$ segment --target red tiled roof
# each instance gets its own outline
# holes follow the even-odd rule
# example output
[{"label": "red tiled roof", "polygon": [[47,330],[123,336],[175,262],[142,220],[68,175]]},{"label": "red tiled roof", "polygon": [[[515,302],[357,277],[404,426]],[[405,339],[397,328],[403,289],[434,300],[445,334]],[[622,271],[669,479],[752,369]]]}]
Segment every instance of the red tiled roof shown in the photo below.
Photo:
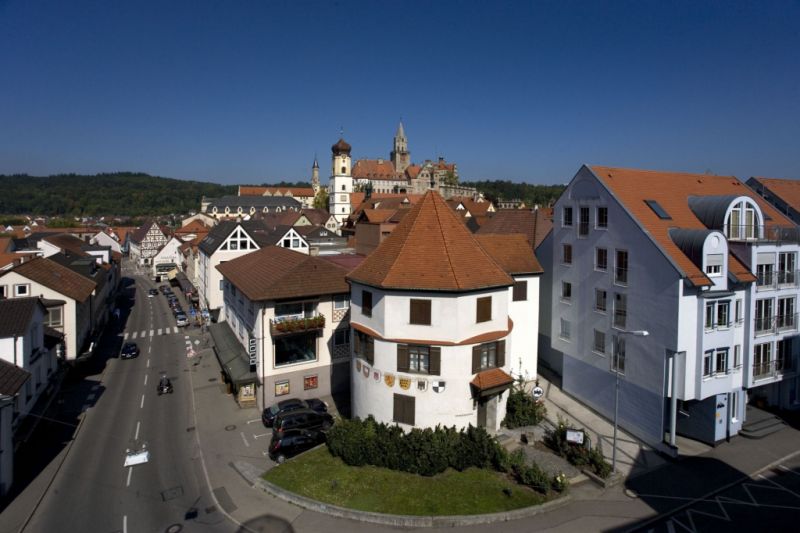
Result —
[{"label": "red tiled roof", "polygon": [[64,233],[60,234],[47,236],[41,239],[57,247],[63,251],[61,252],[68,252],[78,256],[88,256],[90,255],[81,248],[85,245],[84,241],[70,234]]},{"label": "red tiled roof", "polygon": [[253,301],[273,300],[314,296],[349,292],[349,286],[345,279],[347,270],[328,261],[276,246],[267,246],[256,251],[219,265],[215,267],[248,298]]},{"label": "red tiled roof", "polygon": [[535,256],[532,248],[523,234],[476,234],[475,237],[478,242],[501,267],[509,274],[543,273],[543,269]]},{"label": "red tiled roof", "polygon": [[480,371],[471,382],[472,385],[479,390],[487,390],[508,385],[514,382],[514,379],[508,374],[501,369],[497,368]]},{"label": "red tiled roof", "polygon": [[390,209],[364,209],[363,213],[369,223],[375,224],[384,222],[391,218],[395,214],[396,210]]},{"label": "red tiled roof", "polygon": [[[792,222],[735,177],[606,167],[594,166],[589,168],[626,208],[630,214],[658,245],[690,282],[698,286],[706,286],[712,283],[698,266],[674,243],[669,234],[669,228],[696,229],[708,229],[705,225],[693,212],[688,203],[689,196],[747,196],[753,199],[771,220],[766,221],[768,227],[777,226],[793,226]],[[729,258],[729,271],[742,281],[754,281],[754,276],[730,253]],[[656,200],[672,219],[661,219],[644,201]]]},{"label": "red tiled roof", "polygon": [[354,179],[399,180],[405,181],[403,177],[396,172],[394,166],[391,161],[385,160],[378,160],[360,159],[354,164],[352,170],[352,176]]},{"label": "red tiled roof", "polygon": [[422,168],[418,165],[409,165],[405,170],[405,172],[406,176],[410,179],[416,179],[419,174]]},{"label": "red tiled roof", "polygon": [[190,223],[175,230],[174,233],[177,236],[200,233],[208,233],[211,229],[199,220],[194,220],[190,222]]},{"label": "red tiled roof", "polygon": [[413,290],[460,291],[512,285],[513,281],[479,244],[437,192],[429,191],[403,218],[394,230],[363,263],[347,276],[351,280],[369,285],[390,289]]},{"label": "red tiled roof", "polygon": [[8,252],[11,246],[12,240],[12,238],[8,237],[0,237],[0,254],[2,254]]},{"label": "red tiled roof", "polygon": [[46,258],[38,257],[17,266],[11,270],[3,273],[0,277],[10,272],[15,272],[24,277],[30,279],[77,301],[82,302],[88,298],[97,286],[95,282],[60,264]]},{"label": "red tiled roof", "polygon": [[525,235],[531,245],[535,248],[541,243],[552,228],[552,208],[532,210],[525,209],[515,210],[499,210],[481,224],[477,234],[510,234],[517,233]]},{"label": "red tiled roof", "polygon": [[791,179],[783,179],[760,177],[752,177],[764,187],[768,189],[774,195],[778,197],[796,211],[800,212],[800,181]]}]

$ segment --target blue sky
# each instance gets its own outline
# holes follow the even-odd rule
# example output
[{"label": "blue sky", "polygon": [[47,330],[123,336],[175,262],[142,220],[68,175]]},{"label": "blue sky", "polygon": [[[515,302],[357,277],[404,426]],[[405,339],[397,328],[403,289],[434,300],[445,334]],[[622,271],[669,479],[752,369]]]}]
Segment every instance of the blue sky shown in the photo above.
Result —
[{"label": "blue sky", "polygon": [[362,2],[172,1],[0,0],[0,173],[90,173],[124,170],[221,183],[251,183],[307,179],[316,152],[325,178],[329,172],[330,150],[342,127],[355,157],[388,157],[398,120],[403,117],[413,161],[443,156],[458,163],[462,179],[507,179],[537,183],[566,183],[583,163],[722,174],[800,178],[800,3],[715,1],[547,2],[366,1]]}]

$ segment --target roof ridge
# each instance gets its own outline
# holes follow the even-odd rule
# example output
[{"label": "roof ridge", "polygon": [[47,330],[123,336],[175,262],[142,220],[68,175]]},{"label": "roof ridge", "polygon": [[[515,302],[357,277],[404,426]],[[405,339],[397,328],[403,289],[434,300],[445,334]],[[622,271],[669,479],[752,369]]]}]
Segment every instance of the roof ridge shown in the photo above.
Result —
[{"label": "roof ridge", "polygon": [[[439,213],[439,208],[436,202],[434,200],[434,207],[438,221],[438,226],[444,242],[445,250],[445,255],[447,258],[451,274],[456,281],[458,288],[463,288],[456,273],[452,261],[448,241],[445,237],[441,221],[441,217]],[[448,211],[450,211],[450,207],[444,204]]]},{"label": "roof ridge", "polygon": [[[421,206],[416,211],[415,217],[412,223],[403,239],[399,252],[396,254],[391,266],[390,270],[394,270],[397,263],[397,259],[404,253],[406,245],[408,244],[409,238],[408,239],[419,220],[419,215],[421,211]],[[384,282],[390,273],[388,272],[383,277]],[[424,203],[424,197],[419,203],[420,206]]]}]

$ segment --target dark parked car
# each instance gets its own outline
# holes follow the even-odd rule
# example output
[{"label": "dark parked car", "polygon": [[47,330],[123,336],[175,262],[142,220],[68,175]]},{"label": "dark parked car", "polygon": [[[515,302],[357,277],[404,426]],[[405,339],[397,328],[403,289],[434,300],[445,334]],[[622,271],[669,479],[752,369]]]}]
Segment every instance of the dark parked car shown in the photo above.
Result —
[{"label": "dark parked car", "polygon": [[274,420],[279,415],[293,410],[302,409],[311,409],[320,413],[327,413],[327,405],[322,401],[318,399],[313,399],[305,400],[294,398],[283,400],[264,409],[262,413],[262,421],[265,426],[269,428],[273,427]]},{"label": "dark parked car", "polygon": [[173,392],[173,387],[170,380],[166,376],[162,376],[159,381],[157,387],[157,391],[158,395],[167,394]]},{"label": "dark parked car", "polygon": [[148,292],[148,297],[153,297],[159,294],[157,289],[150,289]]},{"label": "dark parked car", "polygon": [[128,359],[138,357],[140,351],[137,344],[132,342],[129,342],[124,344],[121,350],[120,355],[120,359]]},{"label": "dark parked car", "polygon": [[288,458],[310,449],[323,442],[325,438],[324,434],[319,431],[300,429],[298,430],[288,430],[281,435],[274,434],[270,443],[268,451],[270,458],[279,464],[284,462]]},{"label": "dark parked car", "polygon": [[331,415],[327,413],[319,413],[311,409],[297,409],[278,415],[275,419],[273,426],[273,433],[280,435],[284,434],[288,430],[300,429],[313,430],[320,430],[324,431],[330,428],[333,424],[333,419]]},{"label": "dark parked car", "polygon": [[168,285],[161,285],[157,288],[161,291],[162,294],[166,294],[167,291],[170,290]]}]

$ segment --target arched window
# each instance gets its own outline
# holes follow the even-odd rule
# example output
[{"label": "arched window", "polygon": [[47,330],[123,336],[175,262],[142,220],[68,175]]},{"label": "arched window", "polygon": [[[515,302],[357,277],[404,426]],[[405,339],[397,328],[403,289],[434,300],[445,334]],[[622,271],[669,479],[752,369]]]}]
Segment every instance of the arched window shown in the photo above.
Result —
[{"label": "arched window", "polygon": [[346,173],[346,168],[347,167],[343,166],[341,168],[341,173],[344,174]]},{"label": "arched window", "polygon": [[342,184],[342,191],[346,191],[346,187],[345,184]]}]

